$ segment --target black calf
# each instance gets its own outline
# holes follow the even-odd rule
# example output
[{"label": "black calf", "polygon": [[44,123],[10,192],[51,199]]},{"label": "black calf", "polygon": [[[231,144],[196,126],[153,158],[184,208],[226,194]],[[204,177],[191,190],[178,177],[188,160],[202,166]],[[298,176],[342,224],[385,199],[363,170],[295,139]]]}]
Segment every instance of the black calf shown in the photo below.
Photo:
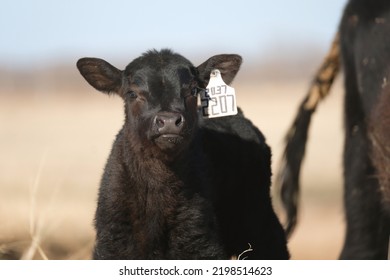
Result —
[{"label": "black calf", "polygon": [[254,250],[245,255],[250,259],[288,259],[284,232],[273,210],[269,192],[271,172],[270,167],[270,151],[262,134],[240,111],[238,115],[216,119],[201,119],[197,106],[197,93],[207,86],[211,70],[219,69],[225,82],[230,84],[239,69],[242,59],[236,55],[224,55],[214,56],[198,67],[194,67],[186,58],[167,50],[149,52],[131,62],[122,72],[103,60],[92,58],[83,58],[78,61],[77,66],[84,78],[95,88],[104,92],[113,92],[122,97],[125,103],[126,120],[115,141],[102,178],[96,215],[96,244],[93,258],[100,259],[226,259],[238,255],[250,246]]}]

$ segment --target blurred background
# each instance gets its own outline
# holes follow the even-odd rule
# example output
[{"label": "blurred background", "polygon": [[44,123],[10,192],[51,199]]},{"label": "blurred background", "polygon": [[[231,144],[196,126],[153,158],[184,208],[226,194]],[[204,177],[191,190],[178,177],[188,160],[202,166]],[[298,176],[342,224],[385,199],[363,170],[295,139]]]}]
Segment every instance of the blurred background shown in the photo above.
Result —
[{"label": "blurred background", "polygon": [[[264,1],[199,0],[190,2],[175,0],[156,1],[94,0],[77,1],[21,0],[4,0],[0,13],[0,259],[89,259],[94,240],[93,219],[100,178],[114,138],[123,123],[123,107],[120,98],[107,96],[97,92],[82,79],[75,66],[77,59],[84,56],[99,57],[122,69],[133,59],[149,49],[171,48],[188,58],[196,65],[213,55],[221,53],[239,53],[244,60],[241,70],[234,81],[238,102],[246,114],[264,133],[273,152],[273,169],[276,174],[283,147],[283,139],[314,74],[328,50],[339,23],[346,0],[306,0],[294,1],[282,0]],[[343,141],[342,134],[342,76],[337,79],[331,94],[320,106],[313,119],[302,176],[301,208],[298,226],[289,243],[292,259],[337,259],[342,245],[344,230],[341,159]],[[273,202],[281,220],[283,216],[276,193]]]}]

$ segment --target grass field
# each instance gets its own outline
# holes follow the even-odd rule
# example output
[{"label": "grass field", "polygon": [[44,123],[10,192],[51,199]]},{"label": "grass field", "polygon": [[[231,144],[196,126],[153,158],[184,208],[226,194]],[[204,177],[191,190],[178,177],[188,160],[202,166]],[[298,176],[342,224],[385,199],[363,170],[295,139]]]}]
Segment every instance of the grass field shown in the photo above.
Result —
[{"label": "grass field", "polygon": [[[20,258],[49,259],[89,259],[94,240],[93,218],[100,177],[113,140],[123,121],[123,107],[120,99],[99,94],[86,86],[77,92],[55,91],[39,90],[39,94],[27,91],[15,93],[11,90],[0,95],[0,259]],[[342,203],[341,160],[342,141],[341,86],[338,82],[332,96],[323,103],[314,117],[302,179],[302,189],[300,221],[296,231],[289,243],[292,259],[337,259],[342,244],[344,227]],[[283,138],[297,109],[297,105],[307,88],[307,81],[280,84],[276,82],[244,84],[235,83],[238,102],[248,117],[263,131],[273,151],[273,170],[276,170],[283,145]],[[281,216],[278,201],[274,198],[275,206]]]}]

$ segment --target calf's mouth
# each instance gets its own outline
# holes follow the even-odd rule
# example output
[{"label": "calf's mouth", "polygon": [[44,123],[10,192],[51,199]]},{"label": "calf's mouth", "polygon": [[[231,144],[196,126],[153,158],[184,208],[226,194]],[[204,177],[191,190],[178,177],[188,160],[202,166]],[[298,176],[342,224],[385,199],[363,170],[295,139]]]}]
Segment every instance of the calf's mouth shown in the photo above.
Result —
[{"label": "calf's mouth", "polygon": [[177,148],[182,145],[185,139],[182,135],[169,133],[165,133],[167,134],[163,134],[157,135],[154,139],[154,141],[159,148],[163,150],[169,150]]}]

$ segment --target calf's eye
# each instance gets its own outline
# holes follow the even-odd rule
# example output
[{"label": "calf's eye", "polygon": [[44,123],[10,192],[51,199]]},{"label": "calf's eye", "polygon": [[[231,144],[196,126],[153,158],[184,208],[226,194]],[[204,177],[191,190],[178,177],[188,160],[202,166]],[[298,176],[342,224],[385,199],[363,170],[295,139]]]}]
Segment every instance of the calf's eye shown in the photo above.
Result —
[{"label": "calf's eye", "polygon": [[127,95],[126,93],[127,97],[128,97],[132,99],[134,99],[138,97],[137,93],[133,91],[129,91],[128,93],[127,91]]}]

